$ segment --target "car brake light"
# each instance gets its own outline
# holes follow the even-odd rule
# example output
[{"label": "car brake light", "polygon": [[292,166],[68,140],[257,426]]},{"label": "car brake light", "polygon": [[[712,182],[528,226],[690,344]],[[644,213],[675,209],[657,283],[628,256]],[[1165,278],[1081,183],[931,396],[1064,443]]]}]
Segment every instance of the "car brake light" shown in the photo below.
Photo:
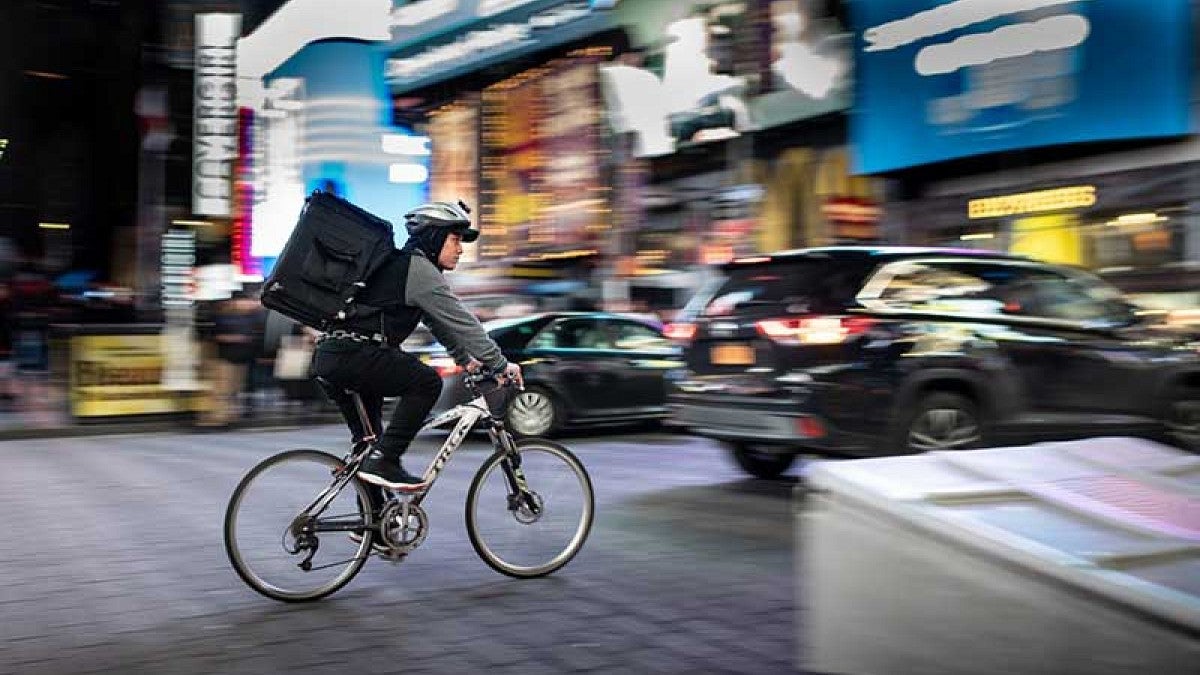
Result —
[{"label": "car brake light", "polygon": [[760,334],[780,344],[799,345],[824,345],[839,344],[867,331],[876,321],[866,317],[828,316],[812,316],[760,320],[754,325]]},{"label": "car brake light", "polygon": [[664,335],[670,339],[688,343],[694,336],[697,328],[696,324],[690,323],[668,323],[663,327]]},{"label": "car brake light", "polygon": [[450,357],[433,357],[428,361],[428,365],[435,369],[439,376],[445,378],[460,373],[463,369]]}]

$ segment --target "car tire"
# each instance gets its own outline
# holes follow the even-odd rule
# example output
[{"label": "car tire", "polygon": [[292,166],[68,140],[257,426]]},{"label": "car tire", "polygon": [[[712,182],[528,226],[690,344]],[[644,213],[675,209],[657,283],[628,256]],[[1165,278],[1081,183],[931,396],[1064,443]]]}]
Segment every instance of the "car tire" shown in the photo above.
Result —
[{"label": "car tire", "polygon": [[1194,452],[1200,452],[1200,390],[1187,387],[1179,387],[1171,398],[1168,406],[1166,423],[1169,441],[1180,448]]},{"label": "car tire", "polygon": [[540,437],[547,438],[555,435],[561,430],[564,411],[558,398],[547,389],[539,386],[531,386],[515,394],[509,404],[505,417],[506,428],[518,437]]},{"label": "car tire", "polygon": [[983,443],[983,421],[977,404],[966,396],[952,392],[935,392],[923,395],[899,424],[893,446],[900,452],[914,454],[924,452],[961,450],[981,447]]},{"label": "car tire", "polygon": [[731,452],[738,466],[749,474],[762,479],[772,479],[777,478],[790,468],[795,461],[798,453],[785,451],[769,451],[750,444],[739,444],[731,444]]}]

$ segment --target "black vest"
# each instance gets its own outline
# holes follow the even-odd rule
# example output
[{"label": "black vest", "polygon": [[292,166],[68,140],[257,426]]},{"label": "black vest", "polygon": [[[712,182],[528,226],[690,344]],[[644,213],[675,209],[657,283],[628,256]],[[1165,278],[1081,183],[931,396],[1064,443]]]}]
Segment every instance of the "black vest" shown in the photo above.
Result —
[{"label": "black vest", "polygon": [[423,317],[423,312],[418,308],[404,304],[411,253],[403,251],[394,251],[386,263],[367,280],[366,285],[356,296],[353,316],[336,324],[331,328],[349,331],[368,336],[382,334],[389,344],[398,345],[413,332]]}]

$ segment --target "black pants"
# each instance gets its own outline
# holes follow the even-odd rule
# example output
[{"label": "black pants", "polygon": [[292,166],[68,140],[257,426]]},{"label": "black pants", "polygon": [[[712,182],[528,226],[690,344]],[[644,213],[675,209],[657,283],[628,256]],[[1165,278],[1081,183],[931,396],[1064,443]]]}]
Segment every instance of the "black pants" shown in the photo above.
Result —
[{"label": "black pants", "polygon": [[328,383],[326,391],[338,406],[356,441],[366,435],[351,397],[343,390],[348,389],[359,392],[373,431],[378,434],[381,426],[384,397],[400,396],[389,424],[377,443],[377,447],[388,457],[397,457],[405,451],[438,399],[443,382],[436,371],[415,357],[397,348],[350,340],[326,340],[318,344],[314,352],[312,372]]}]

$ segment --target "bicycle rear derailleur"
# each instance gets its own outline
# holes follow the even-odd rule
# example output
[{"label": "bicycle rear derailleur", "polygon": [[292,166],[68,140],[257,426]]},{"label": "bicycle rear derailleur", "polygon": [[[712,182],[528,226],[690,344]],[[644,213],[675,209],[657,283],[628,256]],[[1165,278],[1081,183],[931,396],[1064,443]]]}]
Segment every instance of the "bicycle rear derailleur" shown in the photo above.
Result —
[{"label": "bicycle rear derailleur", "polygon": [[382,541],[390,550],[384,557],[397,563],[424,541],[428,531],[428,515],[419,505],[403,499],[395,499],[387,503],[381,511],[379,528]]}]

